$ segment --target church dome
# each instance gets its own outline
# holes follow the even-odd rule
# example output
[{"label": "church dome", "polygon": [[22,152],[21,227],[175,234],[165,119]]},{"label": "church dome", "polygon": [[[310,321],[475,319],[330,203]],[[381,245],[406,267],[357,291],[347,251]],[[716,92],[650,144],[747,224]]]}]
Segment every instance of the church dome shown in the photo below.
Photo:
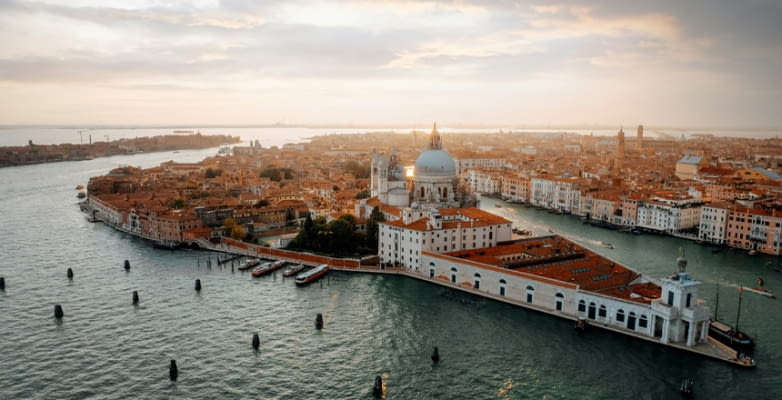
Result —
[{"label": "church dome", "polygon": [[439,149],[433,149],[422,152],[415,163],[415,175],[418,176],[430,175],[447,176],[456,176],[456,168],[454,160],[446,151]]}]

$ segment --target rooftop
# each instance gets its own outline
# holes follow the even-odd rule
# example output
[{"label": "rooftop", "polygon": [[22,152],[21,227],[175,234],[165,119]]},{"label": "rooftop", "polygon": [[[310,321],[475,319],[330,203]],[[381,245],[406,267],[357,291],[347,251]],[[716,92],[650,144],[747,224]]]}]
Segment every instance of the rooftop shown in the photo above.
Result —
[{"label": "rooftop", "polygon": [[443,255],[495,267],[547,278],[560,282],[577,285],[581,290],[594,292],[604,295],[630,301],[647,304],[653,300],[661,297],[661,287],[643,278],[640,273],[601,256],[583,247],[560,236],[551,236],[526,239],[502,243],[494,247],[450,252]]}]

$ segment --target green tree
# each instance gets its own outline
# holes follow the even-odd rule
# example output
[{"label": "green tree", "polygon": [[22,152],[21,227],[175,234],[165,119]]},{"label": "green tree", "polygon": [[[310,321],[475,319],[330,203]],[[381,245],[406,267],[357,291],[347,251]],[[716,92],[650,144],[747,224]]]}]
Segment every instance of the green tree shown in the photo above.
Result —
[{"label": "green tree", "polygon": [[281,170],[275,167],[268,167],[260,173],[260,177],[264,177],[276,182],[277,182],[281,181],[283,176]]},{"label": "green tree", "polygon": [[214,170],[211,168],[207,168],[207,169],[205,172],[205,176],[208,178],[214,178],[221,175],[224,172],[220,169],[216,169]]},{"label": "green tree", "polygon": [[177,209],[181,209],[185,207],[187,205],[187,201],[183,198],[178,198],[173,200],[168,204],[169,208]]},{"label": "green tree", "polygon": [[361,164],[354,160],[352,160],[345,163],[344,168],[345,171],[351,174],[358,179],[369,178],[371,173],[371,166],[367,163]]},{"label": "green tree", "polygon": [[378,247],[379,235],[379,222],[385,222],[385,218],[382,212],[379,207],[374,207],[370,214],[369,219],[367,224],[366,235],[366,244],[368,248],[377,252]]}]

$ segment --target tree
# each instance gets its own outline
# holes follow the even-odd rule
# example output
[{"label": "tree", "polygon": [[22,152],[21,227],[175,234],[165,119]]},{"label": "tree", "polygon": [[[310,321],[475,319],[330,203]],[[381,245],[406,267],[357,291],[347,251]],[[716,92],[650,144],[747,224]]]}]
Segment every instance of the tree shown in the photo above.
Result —
[{"label": "tree", "polygon": [[360,191],[356,194],[355,199],[365,199],[370,197],[370,193],[371,194],[369,190],[363,190],[361,191]]},{"label": "tree", "polygon": [[378,248],[379,234],[379,222],[385,222],[385,218],[383,213],[378,207],[374,207],[371,213],[367,224],[366,243],[367,247],[368,247],[376,252]]},{"label": "tree", "polygon": [[282,180],[282,174],[281,170],[275,167],[268,167],[260,173],[260,177],[264,177],[276,182],[278,182]]},{"label": "tree", "polygon": [[353,175],[357,179],[369,178],[371,173],[371,167],[369,163],[361,164],[354,160],[352,160],[347,162],[344,166],[344,170]]},{"label": "tree", "polygon": [[221,175],[224,172],[220,169],[216,169],[214,170],[211,168],[207,168],[207,169],[205,172],[205,176],[208,178],[214,178]]},{"label": "tree", "polygon": [[178,198],[173,200],[168,204],[169,208],[177,209],[181,209],[185,207],[187,205],[187,201],[183,198]]},{"label": "tree", "polygon": [[235,219],[229,217],[224,220],[224,226],[228,231],[230,237],[235,239],[240,240],[245,238],[247,234],[246,230],[240,225],[236,223]]}]

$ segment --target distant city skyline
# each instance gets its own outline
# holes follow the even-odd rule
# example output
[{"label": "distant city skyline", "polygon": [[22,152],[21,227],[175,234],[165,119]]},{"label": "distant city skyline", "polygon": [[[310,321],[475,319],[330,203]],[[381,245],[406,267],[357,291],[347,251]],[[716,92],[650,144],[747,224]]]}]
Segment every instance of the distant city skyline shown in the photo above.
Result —
[{"label": "distant city skyline", "polygon": [[548,2],[472,1],[289,1],[279,2],[221,1],[20,0],[0,2],[0,125],[221,126],[285,124],[319,126],[407,126],[436,121],[445,126],[611,127],[660,126],[701,127],[782,127],[779,101],[782,97],[782,2],[771,0],[740,2],[698,0],[694,1],[624,2],[613,0]]}]

